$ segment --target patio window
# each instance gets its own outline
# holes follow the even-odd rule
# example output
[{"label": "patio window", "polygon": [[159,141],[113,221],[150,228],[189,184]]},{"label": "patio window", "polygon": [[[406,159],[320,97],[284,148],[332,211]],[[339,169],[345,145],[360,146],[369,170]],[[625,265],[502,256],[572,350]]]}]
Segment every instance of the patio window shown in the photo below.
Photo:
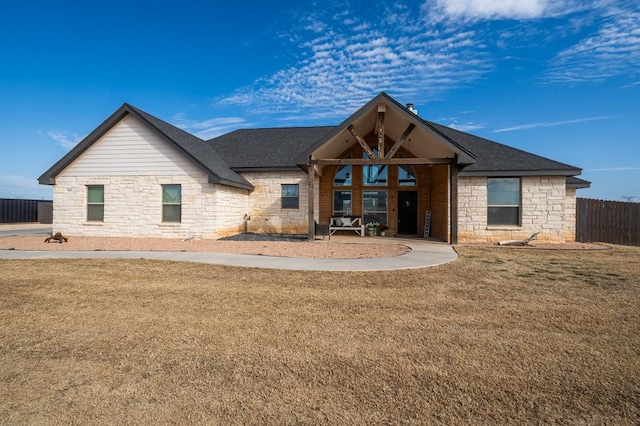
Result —
[{"label": "patio window", "polygon": [[399,186],[417,186],[417,180],[413,168],[409,165],[400,165],[398,168],[398,182]]},{"label": "patio window", "polygon": [[282,203],[281,205],[283,209],[299,209],[299,184],[283,184],[281,188],[282,199]]},{"label": "patio window", "polygon": [[181,185],[162,185],[162,222],[181,222]]},{"label": "patio window", "polygon": [[387,225],[387,191],[363,191],[363,220],[365,224],[371,222],[376,222]]},{"label": "patio window", "polygon": [[333,216],[350,216],[352,212],[352,191],[334,191],[333,204]]},{"label": "patio window", "polygon": [[521,197],[521,187],[520,178],[487,178],[488,211],[487,220],[488,225],[520,225]]},{"label": "patio window", "polygon": [[[388,167],[385,165],[364,165],[363,168],[363,186],[387,186],[388,178]],[[377,148],[371,148],[377,158],[378,152]],[[368,159],[367,153],[363,153],[363,159]]]},{"label": "patio window", "polygon": [[87,221],[98,222],[104,222],[104,185],[88,185],[87,188]]},{"label": "patio window", "polygon": [[335,175],[334,182],[334,186],[352,186],[352,178],[353,174],[351,165],[342,165],[338,170]]}]

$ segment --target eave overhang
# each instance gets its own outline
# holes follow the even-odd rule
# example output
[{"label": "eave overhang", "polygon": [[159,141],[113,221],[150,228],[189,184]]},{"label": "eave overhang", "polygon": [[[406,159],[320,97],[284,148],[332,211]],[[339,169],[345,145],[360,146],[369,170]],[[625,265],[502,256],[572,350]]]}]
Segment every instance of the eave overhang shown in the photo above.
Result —
[{"label": "eave overhang", "polygon": [[573,176],[581,174],[581,169],[553,170],[482,170],[466,171],[463,169],[459,171],[459,176],[464,177],[507,177],[530,176]]}]

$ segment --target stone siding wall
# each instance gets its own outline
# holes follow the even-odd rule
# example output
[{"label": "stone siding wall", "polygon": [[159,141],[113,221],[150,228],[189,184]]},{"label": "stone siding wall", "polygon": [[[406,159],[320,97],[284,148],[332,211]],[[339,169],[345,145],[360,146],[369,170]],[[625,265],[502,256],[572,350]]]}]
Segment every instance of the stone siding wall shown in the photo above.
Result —
[{"label": "stone siding wall", "polygon": [[[249,197],[249,212],[251,219],[248,224],[248,232],[263,233],[304,234],[308,232],[308,183],[307,174],[301,171],[292,171],[290,172],[252,172],[240,173],[243,177],[253,184],[255,188]],[[281,197],[283,184],[299,184],[299,207],[295,209],[283,209]],[[316,205],[316,212],[318,211],[319,199],[319,181],[317,178],[315,183]]]},{"label": "stone siding wall", "polygon": [[245,232],[245,215],[250,214],[249,204],[249,200],[251,196],[247,190],[220,185],[215,185],[216,199],[216,213],[215,217],[216,237],[220,238]]},{"label": "stone siding wall", "polygon": [[538,239],[543,241],[560,243],[575,240],[575,191],[566,191],[566,177],[521,177],[522,198],[521,226],[487,226],[487,177],[459,177],[458,201],[459,207],[458,238],[460,242],[494,242],[507,239],[524,239],[536,232],[540,232]]},{"label": "stone siding wall", "polygon": [[577,199],[576,188],[567,188],[565,200],[565,241],[575,241],[576,239]]},{"label": "stone siding wall", "polygon": [[[208,183],[207,175],[177,175],[175,176],[155,176],[57,177],[54,189],[54,213],[53,230],[71,236],[120,237],[148,237],[185,238],[195,236],[205,238],[216,238],[229,234],[231,228],[240,232],[243,226],[242,218],[247,210],[247,191],[238,190]],[[162,223],[162,184],[180,184],[182,192],[181,223]],[[90,222],[86,221],[87,207],[87,185],[104,185],[104,222]]]}]

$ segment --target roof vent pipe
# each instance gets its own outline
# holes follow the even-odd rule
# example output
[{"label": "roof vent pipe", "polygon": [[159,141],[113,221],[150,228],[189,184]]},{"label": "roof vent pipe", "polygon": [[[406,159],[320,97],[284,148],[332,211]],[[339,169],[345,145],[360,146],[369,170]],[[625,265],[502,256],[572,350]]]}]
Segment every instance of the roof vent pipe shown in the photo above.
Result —
[{"label": "roof vent pipe", "polygon": [[413,108],[414,104],[412,103],[407,103],[406,106],[407,109],[411,112],[416,115],[418,115],[418,110],[417,110]]}]

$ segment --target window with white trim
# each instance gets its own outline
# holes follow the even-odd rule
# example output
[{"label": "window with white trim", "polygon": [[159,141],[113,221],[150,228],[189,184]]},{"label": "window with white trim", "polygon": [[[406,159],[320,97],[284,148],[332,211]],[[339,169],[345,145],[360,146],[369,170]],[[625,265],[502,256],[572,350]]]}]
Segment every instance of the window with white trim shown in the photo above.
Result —
[{"label": "window with white trim", "polygon": [[365,224],[371,222],[377,222],[381,224],[387,225],[387,191],[363,191],[363,221]]},{"label": "window with white trim", "polygon": [[521,185],[520,178],[487,178],[487,197],[488,203],[487,221],[488,225],[509,225],[516,226],[520,225],[521,209]]},{"label": "window with white trim", "polygon": [[96,222],[104,222],[104,185],[87,185],[87,221]]},{"label": "window with white trim", "polygon": [[162,222],[172,222],[181,223],[181,185],[177,184],[173,184],[169,185],[162,185]]},{"label": "window with white trim", "polygon": [[333,200],[333,216],[350,216],[352,213],[352,192],[349,190],[345,191],[341,190],[335,190]]}]

